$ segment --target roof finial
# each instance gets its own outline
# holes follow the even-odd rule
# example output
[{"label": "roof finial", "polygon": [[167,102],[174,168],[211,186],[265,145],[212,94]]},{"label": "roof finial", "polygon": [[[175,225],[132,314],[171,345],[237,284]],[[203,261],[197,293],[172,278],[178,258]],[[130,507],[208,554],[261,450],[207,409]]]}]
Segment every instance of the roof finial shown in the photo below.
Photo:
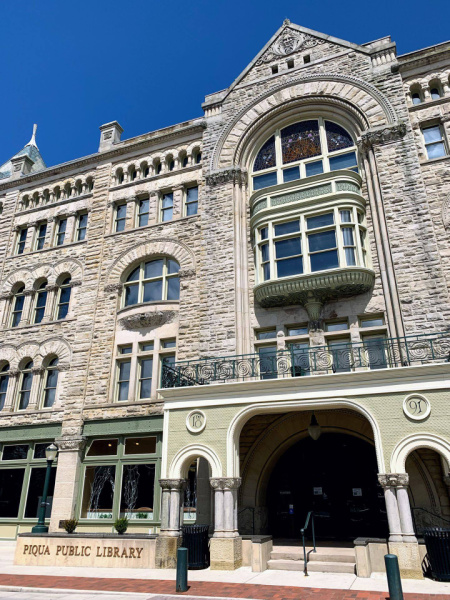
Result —
[{"label": "roof finial", "polygon": [[37,128],[37,124],[34,124],[33,127],[33,131],[32,136],[30,140],[27,145],[28,146],[34,146],[38,149],[36,142],[36,136]]}]

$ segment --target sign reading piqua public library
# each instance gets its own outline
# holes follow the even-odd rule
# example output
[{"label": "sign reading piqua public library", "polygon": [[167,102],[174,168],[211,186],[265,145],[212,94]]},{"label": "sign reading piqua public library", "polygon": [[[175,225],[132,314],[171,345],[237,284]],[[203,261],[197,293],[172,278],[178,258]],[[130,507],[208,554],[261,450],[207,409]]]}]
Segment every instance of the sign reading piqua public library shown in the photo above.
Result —
[{"label": "sign reading piqua public library", "polygon": [[81,534],[75,535],[54,534],[34,536],[25,534],[18,537],[14,563],[22,565],[39,566],[81,566],[127,568],[155,568],[155,539],[147,536],[127,537],[99,534],[98,538],[92,535],[85,537]]}]

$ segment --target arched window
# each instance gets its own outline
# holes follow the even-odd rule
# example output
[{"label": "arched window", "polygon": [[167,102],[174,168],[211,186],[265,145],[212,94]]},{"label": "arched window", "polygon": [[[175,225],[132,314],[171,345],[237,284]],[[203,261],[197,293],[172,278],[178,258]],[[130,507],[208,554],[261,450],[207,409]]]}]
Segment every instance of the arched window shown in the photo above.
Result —
[{"label": "arched window", "polygon": [[9,381],[9,377],[8,372],[10,368],[8,363],[5,363],[0,369],[0,411],[4,408],[8,386]]},{"label": "arched window", "polygon": [[57,309],[57,320],[63,319],[68,315],[71,293],[71,277],[65,277],[60,285]]},{"label": "arched window", "polygon": [[45,313],[46,302],[47,298],[47,290],[46,292],[47,281],[45,281],[40,284],[36,294],[36,297],[34,311],[34,318],[33,322],[36,324],[41,323]]},{"label": "arched window", "polygon": [[24,410],[28,407],[30,399],[32,385],[33,375],[32,371],[33,365],[33,361],[28,361],[24,366],[21,371],[19,393],[18,410]]},{"label": "arched window", "polygon": [[155,302],[165,300],[178,300],[180,291],[179,279],[178,275],[179,265],[175,260],[167,258],[162,258],[147,262],[143,262],[131,272],[126,281],[125,285],[124,304],[128,306],[144,302]]},{"label": "arched window", "polygon": [[18,326],[22,318],[25,296],[24,291],[26,286],[22,285],[17,288],[16,292],[14,293],[11,326],[14,327]]},{"label": "arched window", "polygon": [[52,407],[55,401],[57,385],[58,381],[58,371],[57,367],[58,363],[58,358],[53,358],[49,363],[46,369],[45,374],[44,392],[43,405],[44,408]]},{"label": "arched window", "polygon": [[257,154],[253,164],[253,189],[255,190],[340,169],[349,169],[358,172],[356,149],[355,143],[352,137],[342,126],[322,118],[302,121],[277,130],[262,146]]}]

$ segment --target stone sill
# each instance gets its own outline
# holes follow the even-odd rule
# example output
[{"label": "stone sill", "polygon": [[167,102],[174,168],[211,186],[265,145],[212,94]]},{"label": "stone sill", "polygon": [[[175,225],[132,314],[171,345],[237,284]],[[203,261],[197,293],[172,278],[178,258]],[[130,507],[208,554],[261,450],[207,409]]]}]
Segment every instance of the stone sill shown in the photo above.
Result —
[{"label": "stone sill", "polygon": [[34,255],[38,255],[50,251],[57,250],[87,243],[87,239],[83,240],[68,243],[57,246],[53,246],[39,250],[31,251],[26,252],[21,254],[17,254],[7,257],[7,260],[18,259],[16,258],[27,257]]},{"label": "stone sill", "polygon": [[160,226],[176,223],[187,220],[191,219],[195,219],[195,218],[200,216],[198,212],[197,214],[176,218],[169,221],[160,222],[149,224],[145,226],[141,227],[135,227],[118,232],[114,232],[104,235],[104,239],[120,235],[132,233],[136,233],[140,231],[144,231],[148,229]]},{"label": "stone sill", "polygon": [[[200,163],[187,167],[179,168],[179,169],[163,173],[156,175],[138,179],[124,183],[114,185],[109,188],[110,191],[115,191],[123,189],[145,183],[149,182],[158,181],[167,177],[177,175],[194,171],[202,168],[202,164]],[[141,161],[141,159],[136,158],[136,161]],[[129,160],[132,162],[132,159]]]},{"label": "stone sill", "polygon": [[30,533],[24,533],[18,534],[18,537],[48,538],[71,538],[69,539],[77,538],[100,539],[155,539],[159,536],[156,534],[135,534],[127,533],[123,534],[95,533],[88,533],[84,532],[68,534],[68,533],[57,532],[53,533]]}]

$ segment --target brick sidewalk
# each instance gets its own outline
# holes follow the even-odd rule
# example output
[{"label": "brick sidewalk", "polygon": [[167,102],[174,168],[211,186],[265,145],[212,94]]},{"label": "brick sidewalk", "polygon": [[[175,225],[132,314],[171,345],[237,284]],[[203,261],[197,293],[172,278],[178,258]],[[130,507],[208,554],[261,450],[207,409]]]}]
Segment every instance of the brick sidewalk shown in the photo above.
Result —
[{"label": "brick sidewalk", "polygon": [[[388,599],[388,594],[382,592],[342,590],[282,586],[195,581],[190,584],[188,592],[178,595],[236,598],[245,598],[255,600],[383,600]],[[175,594],[175,582],[168,580],[153,580],[108,578],[52,576],[17,575],[11,574],[0,574],[0,585],[39,588],[68,589],[88,591],[103,591],[160,594]],[[410,593],[404,595],[406,600],[450,600],[450,595],[432,594],[418,594]]]}]

